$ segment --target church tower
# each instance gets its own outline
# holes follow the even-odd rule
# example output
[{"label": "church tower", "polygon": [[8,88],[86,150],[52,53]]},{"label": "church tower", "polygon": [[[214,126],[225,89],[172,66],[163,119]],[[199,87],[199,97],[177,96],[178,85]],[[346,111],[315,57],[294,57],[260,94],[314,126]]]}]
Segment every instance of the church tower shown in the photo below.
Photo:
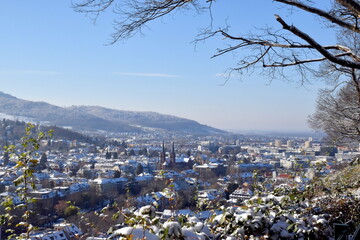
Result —
[{"label": "church tower", "polygon": [[163,141],[162,146],[162,152],[160,154],[160,167],[165,163],[166,159],[166,155],[164,143],[164,139]]},{"label": "church tower", "polygon": [[171,166],[175,166],[175,161],[176,163],[175,158],[175,153],[174,142],[172,142],[172,146],[170,154],[170,164]]}]

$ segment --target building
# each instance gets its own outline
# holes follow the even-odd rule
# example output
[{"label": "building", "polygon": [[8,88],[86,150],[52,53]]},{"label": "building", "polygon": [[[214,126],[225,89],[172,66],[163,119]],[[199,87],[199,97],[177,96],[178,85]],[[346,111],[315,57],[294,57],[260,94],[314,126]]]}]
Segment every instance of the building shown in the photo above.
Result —
[{"label": "building", "polygon": [[211,175],[220,176],[225,176],[226,174],[226,168],[223,164],[213,163],[208,163],[210,164],[194,165],[193,169],[201,175],[199,176],[213,176]]},{"label": "building", "polygon": [[241,202],[245,200],[249,199],[253,196],[253,192],[250,189],[246,188],[239,188],[234,191],[234,192],[230,194],[230,201],[235,202]]},{"label": "building", "polygon": [[312,148],[312,138],[309,138],[306,142],[305,140],[304,146],[305,150],[307,148]]},{"label": "building", "polygon": [[162,143],[162,151],[160,153],[159,169],[161,169],[166,162],[166,155],[164,141]]},{"label": "building", "polygon": [[274,145],[276,147],[281,148],[282,146],[282,140],[275,140]]},{"label": "building", "polygon": [[288,140],[287,143],[287,148],[294,148],[294,144],[293,140]]}]

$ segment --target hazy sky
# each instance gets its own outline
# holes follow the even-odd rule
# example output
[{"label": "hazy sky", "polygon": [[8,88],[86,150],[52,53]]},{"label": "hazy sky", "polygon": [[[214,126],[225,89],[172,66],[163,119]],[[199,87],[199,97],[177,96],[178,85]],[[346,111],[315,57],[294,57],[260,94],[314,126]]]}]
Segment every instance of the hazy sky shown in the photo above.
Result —
[{"label": "hazy sky", "polygon": [[[225,79],[220,76],[228,67],[235,66],[239,55],[231,55],[210,59],[216,48],[225,46],[221,38],[210,40],[195,46],[192,42],[199,30],[209,26],[210,22],[209,14],[198,15],[195,11],[184,11],[161,19],[148,25],[140,34],[131,39],[108,46],[112,27],[113,13],[104,13],[94,25],[84,14],[77,13],[70,7],[72,2],[65,0],[58,1],[40,0],[0,0],[0,90],[26,100],[45,101],[59,106],[82,105],[96,105],[123,110],[153,111],[192,119],[204,124],[223,129],[292,130],[307,130],[307,118],[314,110],[317,91],[323,85],[318,81],[304,87],[275,79],[269,85],[269,79],[255,71],[251,76],[233,77],[223,86]],[[297,11],[291,13],[268,0],[258,0],[256,6],[253,0],[228,0],[215,2],[213,7],[214,27],[228,23],[233,31],[245,33],[257,27],[273,26],[279,28],[272,14],[277,13],[290,22],[297,25],[316,37],[322,43],[334,39],[332,33],[324,34],[326,30],[317,28],[317,18],[306,16]]]}]

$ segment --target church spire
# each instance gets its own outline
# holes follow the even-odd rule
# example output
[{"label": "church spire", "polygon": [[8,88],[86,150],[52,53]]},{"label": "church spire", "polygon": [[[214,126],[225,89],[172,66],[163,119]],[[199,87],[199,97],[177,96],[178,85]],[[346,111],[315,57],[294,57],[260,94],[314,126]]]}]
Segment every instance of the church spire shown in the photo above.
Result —
[{"label": "church spire", "polygon": [[162,152],[160,154],[160,164],[161,166],[165,163],[166,159],[166,155],[164,141],[163,139],[162,146]]},{"label": "church spire", "polygon": [[172,148],[170,154],[170,163],[173,167],[175,164],[175,151],[174,142],[172,142]]}]

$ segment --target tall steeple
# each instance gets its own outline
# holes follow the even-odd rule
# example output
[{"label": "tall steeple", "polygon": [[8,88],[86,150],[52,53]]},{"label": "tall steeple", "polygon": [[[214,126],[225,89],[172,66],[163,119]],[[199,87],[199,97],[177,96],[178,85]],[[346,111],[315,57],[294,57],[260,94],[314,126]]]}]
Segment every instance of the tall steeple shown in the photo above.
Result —
[{"label": "tall steeple", "polygon": [[160,154],[160,165],[163,165],[165,163],[166,159],[166,155],[164,143],[164,141],[163,139],[162,146],[162,152]]},{"label": "tall steeple", "polygon": [[172,142],[172,148],[170,154],[170,163],[173,167],[175,164],[175,151],[174,142]]}]

